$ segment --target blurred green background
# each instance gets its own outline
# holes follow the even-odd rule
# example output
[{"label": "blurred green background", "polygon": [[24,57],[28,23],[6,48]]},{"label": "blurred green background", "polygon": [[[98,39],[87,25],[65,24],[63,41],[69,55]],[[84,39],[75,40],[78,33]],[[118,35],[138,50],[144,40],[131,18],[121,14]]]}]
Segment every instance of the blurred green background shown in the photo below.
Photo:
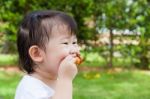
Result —
[{"label": "blurred green background", "polygon": [[150,0],[48,0],[0,0],[0,99],[13,99],[14,97],[16,87],[23,74],[17,67],[18,65],[18,58],[16,46],[16,36],[17,30],[22,19],[25,15],[32,11],[39,10],[46,10],[50,9],[63,11],[74,17],[78,24],[79,31],[77,35],[79,40],[79,45],[81,49],[81,54],[85,59],[83,63],[79,67],[79,73],[74,81],[74,99],[150,99],[150,85],[149,87],[150,78],[149,80],[150,74],[149,70],[150,68],[150,4]]}]

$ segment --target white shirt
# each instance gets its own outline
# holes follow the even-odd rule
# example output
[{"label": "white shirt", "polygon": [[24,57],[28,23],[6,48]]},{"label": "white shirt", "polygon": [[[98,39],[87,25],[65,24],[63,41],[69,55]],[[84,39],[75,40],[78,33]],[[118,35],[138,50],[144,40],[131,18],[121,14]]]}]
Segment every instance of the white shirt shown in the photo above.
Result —
[{"label": "white shirt", "polygon": [[25,75],[20,82],[17,88],[15,96],[15,99],[49,99],[53,96],[54,92],[54,90],[45,84],[41,81],[40,80],[28,75]]}]

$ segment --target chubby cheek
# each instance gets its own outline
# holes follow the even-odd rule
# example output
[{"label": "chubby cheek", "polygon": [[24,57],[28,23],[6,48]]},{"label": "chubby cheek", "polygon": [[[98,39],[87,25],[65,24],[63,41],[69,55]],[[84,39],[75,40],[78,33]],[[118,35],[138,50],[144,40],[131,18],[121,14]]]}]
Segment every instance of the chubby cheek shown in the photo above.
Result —
[{"label": "chubby cheek", "polygon": [[58,63],[58,69],[61,63],[69,54],[69,48],[65,47],[67,48],[62,48],[60,52],[59,54],[58,52],[58,61],[57,59]]},{"label": "chubby cheek", "polygon": [[[48,58],[48,60],[47,60],[49,63],[49,65],[52,69],[53,68],[54,71],[57,72],[61,63],[65,57],[69,55],[69,50],[66,46],[66,48],[62,48],[56,49],[52,51],[54,53],[49,53]],[[52,66],[53,67],[51,67],[51,66]]]}]

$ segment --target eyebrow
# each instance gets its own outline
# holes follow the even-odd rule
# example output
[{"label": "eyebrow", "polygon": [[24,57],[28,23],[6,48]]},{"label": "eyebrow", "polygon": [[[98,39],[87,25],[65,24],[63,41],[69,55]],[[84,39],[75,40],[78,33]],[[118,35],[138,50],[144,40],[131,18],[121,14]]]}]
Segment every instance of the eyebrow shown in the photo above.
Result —
[{"label": "eyebrow", "polygon": [[[72,36],[68,35],[70,36],[66,36],[61,39],[69,39],[71,36],[72,38]],[[73,35],[73,37],[73,38],[77,39],[76,35]]]}]

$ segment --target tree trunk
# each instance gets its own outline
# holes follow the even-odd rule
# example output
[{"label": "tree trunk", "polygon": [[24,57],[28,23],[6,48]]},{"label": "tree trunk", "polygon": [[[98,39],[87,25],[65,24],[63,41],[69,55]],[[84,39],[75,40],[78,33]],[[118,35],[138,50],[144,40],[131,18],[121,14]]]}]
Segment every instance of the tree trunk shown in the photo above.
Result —
[{"label": "tree trunk", "polygon": [[142,56],[140,57],[141,65],[142,69],[148,70],[150,68],[148,67],[149,63],[148,58],[146,56]]},{"label": "tree trunk", "polygon": [[114,48],[113,39],[113,33],[111,28],[110,30],[110,56],[109,67],[112,68],[113,66],[113,46]]}]

